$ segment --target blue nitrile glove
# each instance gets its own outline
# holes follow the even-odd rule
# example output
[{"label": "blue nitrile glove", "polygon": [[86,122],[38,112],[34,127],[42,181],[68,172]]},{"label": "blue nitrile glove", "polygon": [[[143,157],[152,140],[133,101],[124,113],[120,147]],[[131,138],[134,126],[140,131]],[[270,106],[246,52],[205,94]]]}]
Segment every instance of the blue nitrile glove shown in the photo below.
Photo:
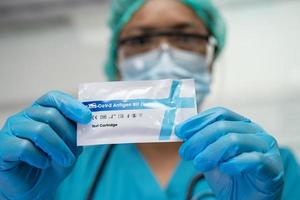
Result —
[{"label": "blue nitrile glove", "polygon": [[45,199],[49,198],[51,193],[55,192],[56,188],[59,184],[70,172],[75,161],[82,149],[76,147],[76,122],[81,123],[88,123],[91,119],[91,113],[88,108],[72,97],[64,93],[55,91],[46,94],[36,101],[29,107],[23,111],[13,116],[9,117],[0,133],[0,197],[4,196],[5,199],[22,200]]},{"label": "blue nitrile glove", "polygon": [[194,165],[199,171],[204,173],[205,177],[214,193],[219,199],[242,200],[280,199],[283,188],[283,167],[276,140],[257,125],[245,118],[235,113],[224,108],[212,108],[184,122],[176,127],[175,131],[176,135],[185,141],[180,148],[179,153],[184,160],[193,160]]}]

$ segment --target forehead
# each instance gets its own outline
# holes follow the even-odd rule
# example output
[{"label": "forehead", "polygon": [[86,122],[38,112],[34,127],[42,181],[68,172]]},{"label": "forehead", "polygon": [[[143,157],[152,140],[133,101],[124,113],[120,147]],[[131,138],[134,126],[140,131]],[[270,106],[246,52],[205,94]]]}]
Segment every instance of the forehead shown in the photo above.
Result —
[{"label": "forehead", "polygon": [[198,32],[206,34],[207,30],[204,24],[195,12],[190,8],[178,0],[147,0],[145,4],[134,14],[129,22],[125,26],[121,32],[121,36],[129,34],[133,32],[139,32],[144,30],[146,31],[150,29],[158,29],[175,28],[182,27],[190,29],[194,29]]}]

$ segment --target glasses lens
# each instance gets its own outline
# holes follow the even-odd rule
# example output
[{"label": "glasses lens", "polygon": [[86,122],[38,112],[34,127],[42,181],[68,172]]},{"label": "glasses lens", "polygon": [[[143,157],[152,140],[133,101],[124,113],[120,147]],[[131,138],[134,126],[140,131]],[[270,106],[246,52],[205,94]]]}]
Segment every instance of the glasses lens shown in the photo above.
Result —
[{"label": "glasses lens", "polygon": [[206,47],[208,43],[209,42],[205,39],[207,38],[197,37],[196,35],[182,34],[183,35],[178,35],[170,36],[168,42],[173,46],[180,49],[185,50],[191,51],[202,54],[206,54]]},{"label": "glasses lens", "polygon": [[149,36],[150,35],[142,35],[138,36],[127,38],[123,40],[119,43],[119,50],[121,50],[126,58],[132,56],[149,51],[155,48],[156,44],[156,40],[157,38]]}]

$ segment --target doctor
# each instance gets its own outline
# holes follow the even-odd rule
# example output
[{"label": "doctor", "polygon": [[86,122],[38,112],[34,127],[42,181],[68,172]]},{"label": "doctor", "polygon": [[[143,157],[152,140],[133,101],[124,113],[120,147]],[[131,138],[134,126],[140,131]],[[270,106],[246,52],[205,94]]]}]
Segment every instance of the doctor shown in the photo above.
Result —
[{"label": "doctor", "polygon": [[[76,146],[76,123],[88,123],[91,119],[91,112],[73,97],[62,92],[54,91],[45,94],[24,110],[8,118],[4,126],[0,131],[0,199],[24,200],[41,199],[110,199],[234,199],[267,199],[300,199],[300,181],[299,167],[290,150],[279,148],[275,139],[261,127],[249,119],[225,108],[214,108],[206,110],[177,126],[175,130],[177,136],[183,139],[183,143],[137,144],[107,145],[81,148]],[[214,61],[222,51],[225,43],[225,25],[218,11],[209,0],[113,0],[112,5],[112,13],[110,21],[112,36],[108,62],[105,69],[109,80],[140,80],[173,78],[177,79],[194,78],[196,85],[197,101],[199,108],[209,91]]]}]

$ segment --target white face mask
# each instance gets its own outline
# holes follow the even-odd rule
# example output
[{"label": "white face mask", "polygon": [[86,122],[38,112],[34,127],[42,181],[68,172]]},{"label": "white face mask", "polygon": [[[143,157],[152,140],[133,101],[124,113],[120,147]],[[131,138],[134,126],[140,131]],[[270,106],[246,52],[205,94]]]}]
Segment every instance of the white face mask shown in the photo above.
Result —
[{"label": "white face mask", "polygon": [[144,53],[124,59],[119,62],[119,69],[123,80],[147,80],[170,79],[182,79],[193,78],[195,81],[196,92],[197,98],[197,105],[201,106],[205,97],[210,91],[211,76],[209,70],[208,63],[204,56],[193,52],[182,50],[176,49],[171,47],[164,43],[160,48]]}]

